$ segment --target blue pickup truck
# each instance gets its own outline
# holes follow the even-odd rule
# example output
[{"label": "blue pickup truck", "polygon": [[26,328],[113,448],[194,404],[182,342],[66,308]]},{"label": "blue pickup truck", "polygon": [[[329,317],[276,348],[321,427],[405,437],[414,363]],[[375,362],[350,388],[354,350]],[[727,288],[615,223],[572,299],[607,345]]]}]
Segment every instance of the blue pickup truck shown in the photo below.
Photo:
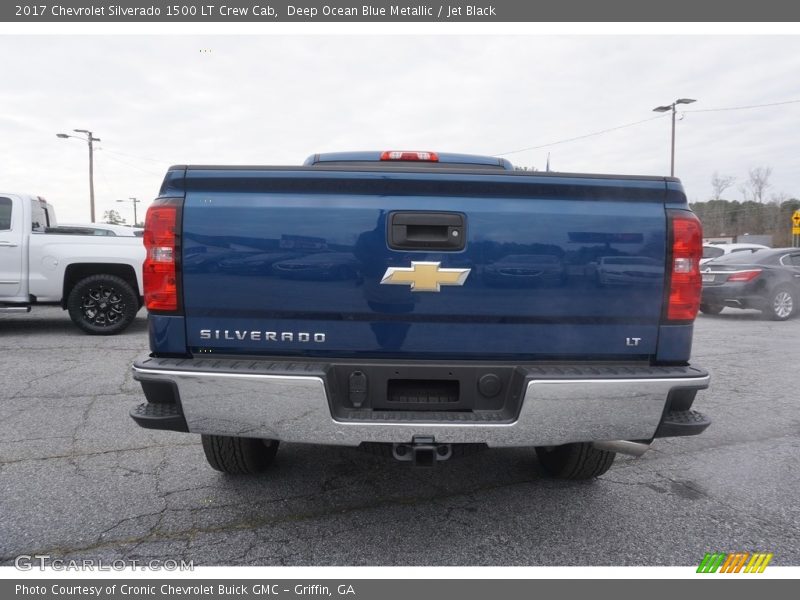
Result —
[{"label": "blue pickup truck", "polygon": [[485,447],[532,447],[544,472],[559,478],[588,479],[606,473],[618,452],[641,455],[655,438],[699,434],[711,421],[691,408],[697,391],[708,387],[708,373],[689,364],[694,321],[701,297],[702,231],[679,182],[673,178],[516,171],[506,159],[430,152],[387,151],[313,155],[301,166],[172,166],[146,218],[144,282],[152,354],[132,365],[147,401],[130,411],[134,420],[143,427],[201,434],[206,458],[213,468],[237,475],[261,472],[274,460],[280,441],[360,447],[423,467]]}]

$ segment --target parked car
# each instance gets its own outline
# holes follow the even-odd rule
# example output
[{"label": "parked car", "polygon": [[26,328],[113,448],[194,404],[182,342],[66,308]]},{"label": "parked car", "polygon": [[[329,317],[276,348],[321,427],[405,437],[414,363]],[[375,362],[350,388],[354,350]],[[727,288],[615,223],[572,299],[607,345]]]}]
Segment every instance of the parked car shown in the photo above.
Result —
[{"label": "parked car", "polygon": [[566,280],[566,272],[562,261],[558,256],[539,254],[516,254],[506,256],[486,266],[483,271],[483,281],[488,286],[519,286],[556,285],[563,284]]},{"label": "parked car", "polygon": [[245,275],[268,275],[272,273],[273,264],[279,261],[295,257],[297,253],[284,251],[277,252],[260,252],[249,254],[234,253],[230,256],[219,261],[219,266],[221,270],[227,273]]},{"label": "parked car", "polygon": [[340,252],[323,252],[276,262],[273,266],[273,271],[282,277],[289,279],[316,280],[320,281],[354,279],[358,276],[358,261],[352,253]]},{"label": "parked car", "polygon": [[783,248],[781,249],[762,249],[751,252],[735,252],[710,261],[701,269],[703,286],[700,310],[707,314],[718,314],[725,307],[758,309],[764,312],[765,316],[777,320],[785,320],[797,313],[800,300],[800,248]]},{"label": "parked car", "polygon": [[94,235],[100,236],[139,237],[143,236],[144,229],[140,227],[134,227],[122,225],[116,225],[104,223],[89,223],[85,224],[73,223],[62,223],[55,228],[53,232],[65,234]]},{"label": "parked car", "polygon": [[596,281],[599,286],[618,285],[658,285],[664,277],[664,267],[663,262],[649,257],[633,256],[613,256],[600,258],[596,271]]},{"label": "parked car", "polygon": [[41,197],[24,194],[0,193],[0,312],[28,312],[35,305],[60,305],[80,329],[91,335],[111,335],[119,333],[131,324],[143,303],[143,276],[142,267],[145,256],[144,239],[131,236],[115,236],[114,240],[105,235],[84,234],[58,224],[53,206]]},{"label": "parked car", "polygon": [[705,244],[703,247],[703,255],[700,264],[704,264],[709,261],[723,256],[728,254],[742,252],[754,252],[755,250],[768,249],[768,247],[760,244],[744,243],[732,243],[728,244]]}]

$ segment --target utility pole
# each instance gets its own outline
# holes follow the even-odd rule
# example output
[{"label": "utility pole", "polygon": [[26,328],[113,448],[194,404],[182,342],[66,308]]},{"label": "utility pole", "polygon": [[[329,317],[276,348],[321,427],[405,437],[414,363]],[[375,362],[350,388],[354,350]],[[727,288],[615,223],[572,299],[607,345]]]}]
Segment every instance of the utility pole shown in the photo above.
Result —
[{"label": "utility pole", "polygon": [[129,197],[129,200],[119,199],[115,201],[119,203],[122,202],[132,202],[133,206],[134,219],[133,226],[136,226],[138,222],[137,215],[137,209],[136,205],[141,202],[141,201],[134,197]]},{"label": "utility pole", "polygon": [[74,129],[73,132],[84,134],[83,136],[78,136],[61,133],[55,134],[59,138],[73,138],[85,140],[88,144],[89,156],[89,181],[90,203],[90,208],[91,222],[95,223],[95,202],[93,176],[93,142],[102,140],[94,137],[91,131],[83,129]]},{"label": "utility pole", "polygon": [[693,99],[683,98],[675,101],[671,105],[660,106],[653,109],[654,112],[664,112],[671,111],[671,159],[670,176],[674,177],[675,155],[675,134],[676,112],[676,104],[689,104],[697,101]]}]

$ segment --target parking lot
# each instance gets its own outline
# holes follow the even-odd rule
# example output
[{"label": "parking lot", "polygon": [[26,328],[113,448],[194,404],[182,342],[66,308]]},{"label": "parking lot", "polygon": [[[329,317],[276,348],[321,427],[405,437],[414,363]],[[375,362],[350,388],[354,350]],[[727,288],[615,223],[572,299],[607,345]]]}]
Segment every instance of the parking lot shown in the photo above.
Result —
[{"label": "parking lot", "polygon": [[0,392],[3,414],[0,424],[0,564],[12,564],[16,555],[38,553],[66,559],[182,559],[205,565],[696,565],[706,552],[765,551],[774,553],[773,565],[800,565],[800,317],[781,323],[762,320],[757,312],[726,309],[719,317],[699,316],[692,362],[712,372],[712,388],[700,394],[694,407],[712,416],[713,426],[700,437],[658,440],[642,459],[619,457],[609,473],[593,483],[566,483],[543,478],[532,449],[497,449],[454,460],[429,470],[412,468],[353,449],[283,444],[275,465],[261,478],[233,478],[214,471],[206,464],[197,435],[142,430],[127,416],[130,408],[144,399],[128,368],[133,359],[148,351],[144,310],[130,329],[116,337],[89,337],[79,332],[59,308],[40,308],[27,315],[0,315]]}]

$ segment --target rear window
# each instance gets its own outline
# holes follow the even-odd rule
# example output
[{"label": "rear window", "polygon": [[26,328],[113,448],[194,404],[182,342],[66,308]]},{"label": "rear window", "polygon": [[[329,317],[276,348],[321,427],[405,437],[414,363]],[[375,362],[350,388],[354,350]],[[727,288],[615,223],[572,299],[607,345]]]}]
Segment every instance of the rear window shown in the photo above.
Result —
[{"label": "rear window", "polygon": [[710,258],[714,258],[722,256],[725,252],[720,248],[709,246],[704,246],[703,251],[702,258],[706,259]]},{"label": "rear window", "polygon": [[32,212],[32,231],[45,232],[48,226],[48,216],[42,203],[37,200],[31,200]]},{"label": "rear window", "polygon": [[780,263],[787,266],[793,266],[800,267],[800,253],[795,254],[783,255],[780,260]]},{"label": "rear window", "polygon": [[10,198],[0,197],[0,231],[5,230],[11,230],[11,224],[12,202]]},{"label": "rear window", "polygon": [[740,264],[744,265],[751,264],[771,264],[776,262],[779,255],[770,249],[763,249],[752,252],[734,252],[714,259],[713,264]]}]

